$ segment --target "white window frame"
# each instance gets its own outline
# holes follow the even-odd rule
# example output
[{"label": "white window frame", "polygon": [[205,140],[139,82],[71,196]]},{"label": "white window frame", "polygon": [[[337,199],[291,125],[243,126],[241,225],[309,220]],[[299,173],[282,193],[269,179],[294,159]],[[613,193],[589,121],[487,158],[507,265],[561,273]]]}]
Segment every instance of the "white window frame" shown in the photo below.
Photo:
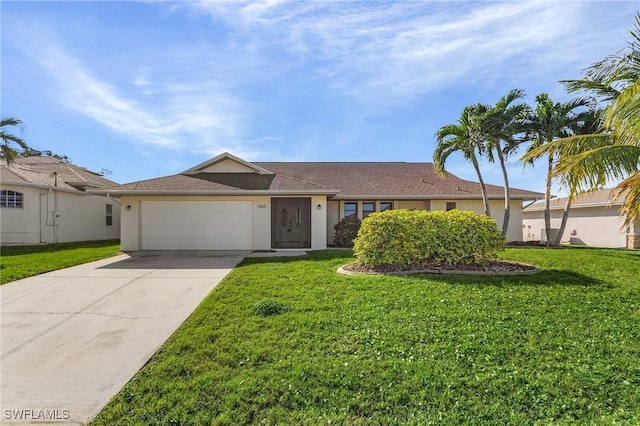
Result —
[{"label": "white window frame", "polygon": [[0,207],[5,208],[20,208],[20,209],[24,208],[24,195],[22,192],[11,190],[6,190],[2,189],[4,190],[0,190]]}]

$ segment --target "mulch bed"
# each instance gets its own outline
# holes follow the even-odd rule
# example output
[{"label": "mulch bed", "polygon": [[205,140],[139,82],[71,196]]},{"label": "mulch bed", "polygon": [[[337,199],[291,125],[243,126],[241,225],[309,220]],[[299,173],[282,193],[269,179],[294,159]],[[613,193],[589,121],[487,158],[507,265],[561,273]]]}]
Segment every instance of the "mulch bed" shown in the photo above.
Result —
[{"label": "mulch bed", "polygon": [[532,271],[537,268],[533,266],[514,262],[502,261],[492,261],[482,265],[452,264],[454,265],[445,264],[430,263],[404,268],[389,266],[374,268],[370,268],[354,263],[343,266],[343,269],[353,272],[366,273],[399,273],[414,272],[418,273],[422,271],[457,271],[480,272],[521,272]]}]

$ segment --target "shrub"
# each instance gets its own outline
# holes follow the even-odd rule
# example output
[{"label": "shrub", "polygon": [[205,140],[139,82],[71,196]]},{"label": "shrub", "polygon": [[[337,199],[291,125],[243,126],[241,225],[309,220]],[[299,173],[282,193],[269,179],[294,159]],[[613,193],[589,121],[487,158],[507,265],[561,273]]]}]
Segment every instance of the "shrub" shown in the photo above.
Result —
[{"label": "shrub", "polygon": [[276,315],[290,311],[289,307],[279,302],[272,300],[267,299],[263,299],[254,304],[252,310],[255,315],[263,316],[267,316]]},{"label": "shrub", "polygon": [[391,210],[372,214],[363,221],[355,241],[354,252],[359,263],[367,267],[376,268],[386,267],[397,268],[419,267],[434,264],[483,264],[496,258],[498,251],[504,249],[504,239],[494,220],[487,216],[465,211],[453,210],[448,212],[432,211]]},{"label": "shrub", "polygon": [[334,244],[338,247],[353,247],[353,240],[357,237],[359,229],[361,225],[361,221],[358,218],[348,217],[343,219],[334,226]]}]

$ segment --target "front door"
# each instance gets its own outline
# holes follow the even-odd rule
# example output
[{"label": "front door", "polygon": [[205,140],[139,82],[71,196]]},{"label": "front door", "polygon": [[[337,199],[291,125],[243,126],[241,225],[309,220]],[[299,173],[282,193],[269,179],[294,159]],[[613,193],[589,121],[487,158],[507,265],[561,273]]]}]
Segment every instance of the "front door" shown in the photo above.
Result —
[{"label": "front door", "polygon": [[272,248],[311,248],[311,198],[272,198],[271,218],[272,226]]}]

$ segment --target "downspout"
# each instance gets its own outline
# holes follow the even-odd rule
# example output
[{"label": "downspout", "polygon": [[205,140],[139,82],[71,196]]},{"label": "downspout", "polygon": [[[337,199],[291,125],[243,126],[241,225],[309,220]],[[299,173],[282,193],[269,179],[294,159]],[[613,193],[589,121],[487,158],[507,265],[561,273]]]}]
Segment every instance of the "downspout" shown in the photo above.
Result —
[{"label": "downspout", "polygon": [[[58,219],[59,215],[58,210],[58,190],[54,189],[54,213],[53,220],[54,230],[53,243],[58,243]],[[54,177],[54,188],[56,188],[57,188],[57,172],[53,171]]]},{"label": "downspout", "polygon": [[[45,193],[40,192],[39,197],[39,212],[38,216],[39,224],[39,242],[41,243],[45,242],[43,240],[43,228],[42,201],[42,197],[47,194]],[[46,221],[46,215],[44,220]]]}]

